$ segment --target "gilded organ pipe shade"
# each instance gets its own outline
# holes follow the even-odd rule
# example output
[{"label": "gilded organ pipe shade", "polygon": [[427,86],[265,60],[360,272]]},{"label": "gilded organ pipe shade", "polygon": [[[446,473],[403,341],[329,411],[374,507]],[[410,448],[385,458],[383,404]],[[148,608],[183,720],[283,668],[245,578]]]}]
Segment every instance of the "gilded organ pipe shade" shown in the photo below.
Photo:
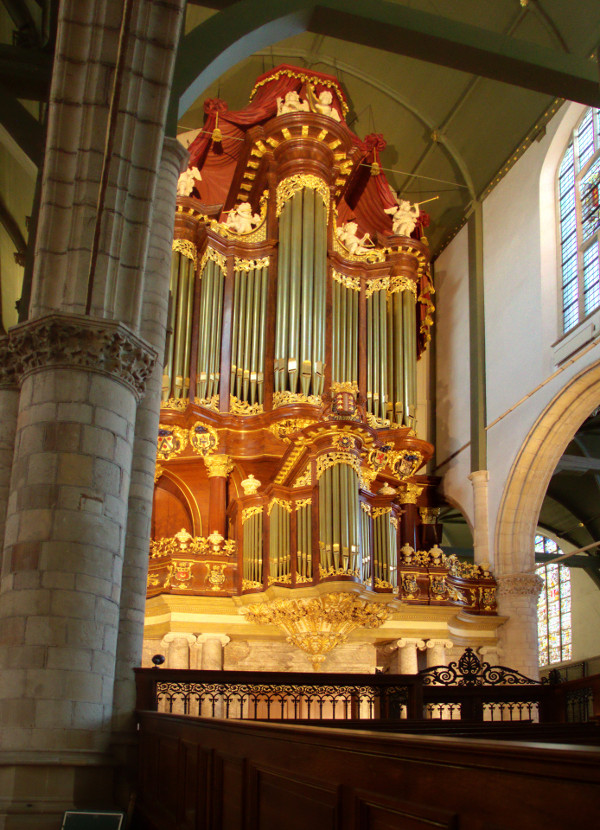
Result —
[{"label": "gilded organ pipe shade", "polygon": [[274,384],[275,391],[301,392],[305,396],[312,394],[320,395],[324,389],[326,272],[327,268],[326,230],[327,212],[320,195],[309,187],[292,195],[283,207],[280,215],[278,267],[277,318],[276,324],[274,368],[275,375]]},{"label": "gilded organ pipe shade", "polygon": [[208,259],[202,272],[199,309],[200,318],[197,366],[196,393],[199,398],[209,398],[218,393],[221,355],[221,340],[224,276],[221,266],[212,260]]},{"label": "gilded organ pipe shade", "polygon": [[189,392],[191,333],[195,279],[194,262],[176,250],[172,255],[168,333],[165,351],[163,390],[162,399],[186,397]]}]

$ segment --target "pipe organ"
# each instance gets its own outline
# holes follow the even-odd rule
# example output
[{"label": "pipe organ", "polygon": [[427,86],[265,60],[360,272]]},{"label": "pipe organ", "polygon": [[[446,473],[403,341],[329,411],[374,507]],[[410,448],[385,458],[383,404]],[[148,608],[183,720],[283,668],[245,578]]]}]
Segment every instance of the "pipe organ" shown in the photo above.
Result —
[{"label": "pipe organ", "polygon": [[366,592],[372,597],[419,605],[458,605],[474,614],[494,613],[494,582],[489,572],[463,572],[459,563],[440,552],[441,528],[436,522],[438,480],[422,472],[434,448],[415,433],[416,363],[427,344],[433,306],[427,242],[418,221],[411,236],[396,235],[392,213],[402,207],[377,164],[377,141],[357,138],[344,123],[346,101],[335,78],[284,66],[259,79],[247,109],[231,114],[222,101],[206,102],[207,123],[190,146],[190,167],[200,171],[200,180],[183,175],[175,220],[168,337],[164,359],[163,390],[148,596],[170,593],[209,597],[266,597],[271,588],[322,592],[324,584]]}]

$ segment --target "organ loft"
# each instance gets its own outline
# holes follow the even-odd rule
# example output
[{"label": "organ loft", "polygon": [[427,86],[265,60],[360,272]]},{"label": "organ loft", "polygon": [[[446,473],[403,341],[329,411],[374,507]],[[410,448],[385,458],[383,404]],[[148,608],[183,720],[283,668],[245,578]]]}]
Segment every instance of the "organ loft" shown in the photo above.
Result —
[{"label": "organ loft", "polygon": [[[159,651],[177,668],[304,668],[373,671],[386,662],[386,642],[405,642],[396,671],[416,671],[419,649],[443,663],[444,649],[494,646],[501,619],[496,612],[496,582],[486,565],[463,562],[442,550],[440,479],[425,472],[434,447],[422,437],[428,425],[417,423],[417,362],[425,356],[433,323],[434,297],[426,235],[429,216],[390,187],[378,157],[386,142],[378,133],[359,138],[345,123],[348,105],[336,77],[283,65],[256,79],[247,107],[234,113],[220,98],[205,101],[206,122],[189,144],[190,164],[179,180],[170,290],[170,310],[156,468],[146,616],[145,662]],[[195,664],[195,641],[217,640],[217,656],[214,664]]]}]

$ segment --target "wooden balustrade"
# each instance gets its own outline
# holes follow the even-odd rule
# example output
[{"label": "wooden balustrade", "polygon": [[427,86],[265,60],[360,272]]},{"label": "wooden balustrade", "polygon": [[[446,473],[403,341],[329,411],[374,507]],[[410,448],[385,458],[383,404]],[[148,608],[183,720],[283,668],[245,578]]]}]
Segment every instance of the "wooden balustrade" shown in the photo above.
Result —
[{"label": "wooden balustrade", "polygon": [[518,745],[510,741],[476,741],[452,737],[387,734],[291,724],[189,718],[144,711],[140,715],[140,755],[138,797],[135,816],[137,830],[307,830],[389,830],[393,828],[467,830],[529,830],[542,827],[547,830],[596,825],[600,790],[600,752],[594,747]]}]

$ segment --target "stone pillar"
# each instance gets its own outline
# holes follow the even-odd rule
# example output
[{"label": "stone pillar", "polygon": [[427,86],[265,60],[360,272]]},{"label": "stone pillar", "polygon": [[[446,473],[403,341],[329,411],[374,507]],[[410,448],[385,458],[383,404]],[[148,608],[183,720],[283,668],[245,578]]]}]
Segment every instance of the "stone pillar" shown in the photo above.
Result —
[{"label": "stone pillar", "polygon": [[426,654],[426,660],[427,668],[446,665],[446,656],[445,649],[454,647],[452,641],[445,639],[429,639],[426,644],[427,651]]},{"label": "stone pillar", "polygon": [[[3,725],[2,752],[9,753],[14,790],[3,779],[0,792],[15,814],[33,812],[20,801],[35,802],[35,812],[59,811],[72,807],[77,790],[81,795],[79,803],[86,802],[86,787],[91,786],[89,797],[108,804],[109,792],[97,780],[108,741],[111,714],[122,563],[136,405],[156,356],[122,324],[72,315],[54,314],[15,327],[10,334],[11,347],[22,372],[22,379],[0,586],[0,668],[5,669],[0,687],[0,721]],[[43,773],[47,789],[34,782],[42,781],[40,767],[51,768]],[[38,815],[30,826],[44,827]],[[35,767],[30,764],[32,750],[36,751]]]},{"label": "stone pillar", "polygon": [[533,679],[539,679],[537,623],[537,601],[543,582],[536,573],[516,573],[498,577],[498,613],[509,618],[501,629],[501,643],[504,654],[504,664],[510,668],[515,669]]},{"label": "stone pillar", "polygon": [[474,560],[476,564],[484,564],[493,565],[490,558],[488,507],[488,490],[489,474],[488,470],[478,470],[469,475],[473,488],[474,510],[474,526],[473,530],[474,544]]},{"label": "stone pillar", "polygon": [[157,351],[159,358],[147,383],[146,394],[138,407],[136,417],[122,584],[114,698],[113,728],[115,732],[114,741],[134,745],[135,680],[133,668],[140,665],[143,640],[151,520],[162,376],[162,369],[169,299],[169,287],[177,180],[183,163],[188,154],[176,139],[165,139],[152,224],[151,241],[146,270],[141,330],[142,335]]},{"label": "stone pillar", "polygon": [[[0,555],[2,550],[4,537],[6,516],[8,503],[17,421],[19,394],[13,357],[9,350],[9,344],[8,337],[2,337],[0,341]],[[2,566],[2,562],[0,557],[0,573]]]},{"label": "stone pillar", "polygon": [[230,641],[230,637],[224,634],[207,633],[198,636],[197,642],[202,645],[201,668],[204,670],[215,670],[219,671],[223,670],[223,649]]},{"label": "stone pillar", "polygon": [[225,538],[226,534],[226,494],[227,478],[233,467],[231,460],[227,455],[217,454],[213,455],[207,455],[204,459],[209,479],[209,533],[217,532]]},{"label": "stone pillar", "polygon": [[164,650],[166,658],[165,668],[174,669],[186,670],[190,669],[190,650],[196,642],[196,637],[192,634],[177,632],[170,632],[161,639],[161,646]]},{"label": "stone pillar", "polygon": [[503,665],[503,657],[504,653],[502,648],[497,644],[493,645],[480,647],[478,651],[481,662],[487,662],[490,666]]},{"label": "stone pillar", "polygon": [[418,663],[417,650],[425,650],[425,641],[417,638],[402,638],[397,641],[398,651],[398,674],[418,674]]}]

